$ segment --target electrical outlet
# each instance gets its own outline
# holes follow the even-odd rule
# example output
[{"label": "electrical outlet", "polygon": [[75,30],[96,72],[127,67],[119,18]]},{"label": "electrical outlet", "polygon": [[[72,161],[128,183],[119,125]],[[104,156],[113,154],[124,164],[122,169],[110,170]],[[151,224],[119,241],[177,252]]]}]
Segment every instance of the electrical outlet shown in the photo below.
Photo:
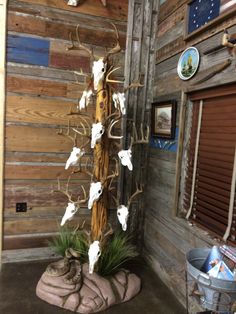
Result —
[{"label": "electrical outlet", "polygon": [[16,212],[27,212],[27,203],[25,202],[21,202],[23,203],[16,203]]}]

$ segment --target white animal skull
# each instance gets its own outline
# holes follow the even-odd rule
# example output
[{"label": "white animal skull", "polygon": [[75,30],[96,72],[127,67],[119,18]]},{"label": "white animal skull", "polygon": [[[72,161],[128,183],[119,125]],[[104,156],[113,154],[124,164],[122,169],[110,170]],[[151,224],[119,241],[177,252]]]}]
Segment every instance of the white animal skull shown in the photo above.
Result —
[{"label": "white animal skull", "polygon": [[94,61],[92,70],[94,81],[94,90],[97,90],[99,82],[102,80],[103,80],[105,72],[106,72],[106,62],[105,64],[103,60],[101,57],[98,61]]},{"label": "white animal skull", "polygon": [[70,202],[69,202],[64,215],[61,221],[61,226],[62,226],[69,220],[71,220],[77,211],[78,209],[74,203]]},{"label": "white animal skull", "polygon": [[69,0],[67,4],[71,6],[77,6],[79,2],[79,0]]},{"label": "white animal skull", "polygon": [[127,229],[127,224],[129,213],[129,212],[128,208],[124,205],[119,205],[117,209],[117,216],[119,221],[122,226],[123,231],[126,231]]},{"label": "white animal skull", "polygon": [[122,114],[125,115],[126,113],[125,98],[125,94],[123,93],[119,93],[119,92],[117,93],[113,93],[112,97],[114,104],[115,108],[119,108]]},{"label": "white animal skull", "polygon": [[92,134],[91,143],[91,148],[94,148],[96,144],[96,142],[100,140],[105,130],[105,127],[101,124],[103,123],[99,122],[97,124],[93,123],[92,127],[91,136]]},{"label": "white animal skull", "polygon": [[91,99],[92,94],[93,94],[92,90],[87,90],[89,91],[84,90],[86,91],[83,91],[83,93],[79,102],[79,107],[78,105],[79,110],[85,109],[89,104]]},{"label": "white animal skull", "polygon": [[88,251],[89,261],[89,273],[92,274],[94,270],[94,267],[98,260],[101,254],[100,244],[99,241],[94,241],[90,246]]},{"label": "white animal skull", "polygon": [[66,169],[67,169],[71,166],[75,166],[78,162],[81,157],[85,154],[85,150],[84,149],[76,148],[78,147],[73,147],[73,149],[66,163],[65,168]]},{"label": "white animal skull", "polygon": [[92,209],[93,203],[98,200],[101,195],[103,191],[103,188],[101,182],[97,182],[97,183],[92,182],[90,185],[89,198],[88,205],[88,209]]},{"label": "white animal skull", "polygon": [[132,152],[131,149],[127,149],[129,150],[123,150],[119,151],[118,155],[121,161],[121,163],[123,166],[127,166],[130,171],[134,170],[133,169],[132,161],[131,160],[132,156]]}]

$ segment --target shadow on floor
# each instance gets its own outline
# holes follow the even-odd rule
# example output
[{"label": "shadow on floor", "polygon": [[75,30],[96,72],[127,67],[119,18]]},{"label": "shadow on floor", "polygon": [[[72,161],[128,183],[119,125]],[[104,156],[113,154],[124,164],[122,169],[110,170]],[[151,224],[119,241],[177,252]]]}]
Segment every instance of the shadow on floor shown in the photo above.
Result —
[{"label": "shadow on floor", "polygon": [[[0,275],[0,314],[53,314],[72,313],[72,312],[52,306],[41,300],[35,295],[35,291],[37,283],[49,262],[13,263],[3,265]],[[139,295],[127,303],[116,305],[100,313],[113,314],[184,314],[185,312],[184,308],[180,305],[168,289],[152,271],[143,263],[140,263],[133,268],[133,271],[141,277],[142,281],[142,289]]]}]

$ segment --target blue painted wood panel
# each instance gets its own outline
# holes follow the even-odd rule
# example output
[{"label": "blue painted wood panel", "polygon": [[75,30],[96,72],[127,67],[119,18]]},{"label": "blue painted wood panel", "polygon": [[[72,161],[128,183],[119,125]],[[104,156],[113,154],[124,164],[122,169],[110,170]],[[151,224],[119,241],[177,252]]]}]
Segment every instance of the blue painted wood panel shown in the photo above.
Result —
[{"label": "blue painted wood panel", "polygon": [[49,62],[49,50],[50,44],[49,40],[22,36],[16,35],[9,35],[7,43],[7,61],[10,62],[22,63],[27,64],[43,66],[48,66]]},{"label": "blue painted wood panel", "polygon": [[159,138],[153,137],[151,137],[150,141],[150,145],[151,147],[159,149],[164,150],[175,152],[177,151],[178,141],[178,137],[179,129],[180,128],[176,127],[175,132],[175,139],[171,140]]}]

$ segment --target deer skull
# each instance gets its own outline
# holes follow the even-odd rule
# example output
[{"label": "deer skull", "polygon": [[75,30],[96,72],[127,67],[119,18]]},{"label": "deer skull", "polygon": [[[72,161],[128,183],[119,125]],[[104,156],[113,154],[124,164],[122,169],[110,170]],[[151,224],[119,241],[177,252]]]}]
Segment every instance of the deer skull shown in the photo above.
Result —
[{"label": "deer skull", "polygon": [[78,162],[79,160],[85,153],[84,149],[76,148],[78,147],[73,147],[73,149],[66,163],[65,168],[66,169],[67,169],[71,166],[75,166]]},{"label": "deer skull", "polygon": [[94,270],[94,267],[98,260],[101,254],[100,245],[99,241],[94,241],[90,246],[88,251],[89,261],[89,273],[92,274]]},{"label": "deer skull", "polygon": [[61,221],[61,226],[62,226],[69,220],[71,220],[77,211],[78,209],[74,203],[70,202],[69,202],[64,215]]},{"label": "deer skull", "polygon": [[112,97],[114,104],[115,108],[119,108],[122,114],[125,115],[126,113],[125,98],[125,94],[123,93],[119,93],[119,92],[117,93],[113,93]]},{"label": "deer skull", "polygon": [[87,108],[88,104],[89,105],[91,98],[92,94],[93,94],[92,90],[88,90],[83,91],[83,93],[79,102],[79,104],[78,109],[81,110]]},{"label": "deer skull", "polygon": [[97,122],[99,123],[93,123],[92,128],[91,134],[92,134],[91,144],[91,148],[94,148],[96,144],[96,142],[100,140],[105,130],[105,129],[101,122]]},{"label": "deer skull", "polygon": [[92,70],[94,82],[94,90],[97,90],[99,82],[102,80],[103,80],[105,72],[106,72],[106,63],[104,63],[103,58],[101,58],[97,61],[94,61]]},{"label": "deer skull", "polygon": [[119,151],[118,155],[120,159],[121,163],[123,166],[127,166],[130,171],[134,170],[133,169],[132,161],[131,160],[132,156],[132,152],[131,149],[127,149],[129,150],[123,150]]},{"label": "deer skull", "polygon": [[122,226],[123,231],[126,231],[127,229],[127,224],[129,213],[129,212],[128,208],[124,205],[119,205],[119,207],[117,209],[117,216],[119,221]]},{"label": "deer skull", "polygon": [[88,205],[88,209],[92,209],[93,203],[98,200],[101,195],[103,191],[103,188],[101,182],[95,182],[97,183],[92,182],[90,185],[89,198]]},{"label": "deer skull", "polygon": [[67,4],[68,5],[73,6],[77,6],[79,2],[79,0],[69,0]]}]

